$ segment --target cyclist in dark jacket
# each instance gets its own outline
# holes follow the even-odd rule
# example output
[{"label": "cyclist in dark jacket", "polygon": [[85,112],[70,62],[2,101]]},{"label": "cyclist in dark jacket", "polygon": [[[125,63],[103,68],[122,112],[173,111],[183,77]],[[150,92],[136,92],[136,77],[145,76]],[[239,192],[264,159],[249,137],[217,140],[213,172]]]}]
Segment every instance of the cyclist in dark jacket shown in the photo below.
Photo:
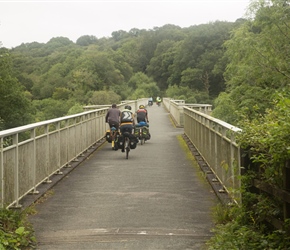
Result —
[{"label": "cyclist in dark jacket", "polygon": [[122,149],[122,152],[124,152],[124,137],[127,136],[128,136],[133,144],[133,146],[131,143],[130,148],[132,149],[136,148],[138,141],[138,140],[134,135],[132,132],[135,124],[134,115],[132,111],[131,110],[131,106],[127,105],[126,105],[124,110],[121,112],[120,125],[120,131],[121,135],[119,139],[119,144]]},{"label": "cyclist in dark jacket", "polygon": [[118,131],[119,127],[121,114],[121,111],[118,109],[116,104],[112,104],[112,106],[108,111],[105,118],[106,123],[108,123],[110,127],[115,127]]}]

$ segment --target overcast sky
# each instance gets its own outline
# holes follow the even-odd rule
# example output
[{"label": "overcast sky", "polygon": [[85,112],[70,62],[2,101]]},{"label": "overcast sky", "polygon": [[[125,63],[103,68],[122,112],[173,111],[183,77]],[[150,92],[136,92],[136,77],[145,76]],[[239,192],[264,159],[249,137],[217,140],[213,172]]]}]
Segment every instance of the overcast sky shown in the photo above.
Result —
[{"label": "overcast sky", "polygon": [[95,0],[87,1],[60,1],[47,0],[21,1],[4,1],[0,0],[0,41],[3,47],[10,48],[26,43],[34,42],[47,43],[52,37],[66,37],[75,42],[80,36],[87,35],[95,36],[98,38],[111,36],[111,32],[121,30],[128,31],[133,28],[142,29],[152,29],[155,27],[161,27],[166,24],[178,25],[182,28],[217,21],[233,21],[244,16],[247,8],[249,4],[249,0],[177,0],[173,1],[157,0],[140,0],[122,1],[124,0],[106,1]]}]

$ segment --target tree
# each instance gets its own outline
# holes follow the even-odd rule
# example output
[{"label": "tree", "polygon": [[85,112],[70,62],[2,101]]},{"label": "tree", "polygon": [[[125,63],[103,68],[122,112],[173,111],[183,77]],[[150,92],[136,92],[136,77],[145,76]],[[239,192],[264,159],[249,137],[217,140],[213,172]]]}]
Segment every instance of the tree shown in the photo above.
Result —
[{"label": "tree", "polygon": [[160,90],[156,83],[154,82],[149,82],[151,83],[146,83],[138,86],[138,88],[134,91],[132,95],[129,96],[130,99],[147,98],[152,97],[156,96],[154,97],[160,96]]},{"label": "tree", "polygon": [[148,66],[147,67],[146,71],[150,77],[152,77],[157,83],[159,88],[163,91],[167,89],[168,85],[168,79],[170,76],[170,67],[173,64],[176,51],[176,49],[179,45],[181,43],[168,40],[164,40],[158,44],[156,49],[154,53],[154,57],[152,57]]},{"label": "tree", "polygon": [[[289,42],[290,36],[290,8],[288,3],[280,0],[266,1],[262,0],[253,2],[249,10],[253,18],[244,23],[237,29],[233,33],[232,38],[225,43],[227,49],[226,53],[229,63],[225,72],[226,90],[229,95],[227,99],[230,105],[238,112],[247,114],[249,119],[253,119],[261,114],[265,113],[266,109],[273,107],[273,93],[277,90],[281,90],[288,85],[290,77],[289,59],[290,57],[290,46]],[[235,124],[239,116],[228,121]]]},{"label": "tree", "polygon": [[31,102],[25,94],[24,90],[17,80],[13,75],[10,55],[6,49],[0,49],[0,94],[1,98],[0,107],[0,129],[7,129],[27,124],[31,121],[31,115],[32,111],[31,106]]},{"label": "tree", "polygon": [[82,46],[87,46],[91,44],[96,44],[98,39],[94,36],[84,35],[86,36],[82,36],[80,37],[76,40],[76,44]]},{"label": "tree", "polygon": [[152,80],[145,74],[141,72],[138,72],[134,74],[130,79],[128,83],[129,87],[133,89],[135,89],[142,85],[143,84],[147,84],[151,82]]},{"label": "tree", "polygon": [[99,105],[106,104],[119,103],[121,100],[120,96],[115,93],[116,92],[110,91],[96,91],[94,92],[93,92],[92,96],[89,101],[90,104],[94,105],[101,104]]},{"label": "tree", "polygon": [[[224,42],[230,38],[230,32],[234,29],[235,25],[234,23],[226,22],[221,22],[217,22],[193,26],[187,29],[188,33],[186,37],[179,44],[178,48],[176,48],[173,63],[168,67],[170,76],[168,78],[168,85],[186,85],[193,89],[206,91],[210,96],[215,97],[219,94],[220,91],[224,90],[224,78],[222,77],[223,71],[216,71],[216,65],[220,65],[221,60],[223,57],[225,50],[223,47]],[[192,75],[194,79],[187,78]]]},{"label": "tree", "polygon": [[35,119],[36,121],[40,121],[52,119],[60,117],[66,116],[68,112],[75,104],[74,100],[73,99],[67,100],[57,100],[50,98],[45,98],[47,99],[40,100],[36,100],[32,103],[37,111],[35,115]]}]

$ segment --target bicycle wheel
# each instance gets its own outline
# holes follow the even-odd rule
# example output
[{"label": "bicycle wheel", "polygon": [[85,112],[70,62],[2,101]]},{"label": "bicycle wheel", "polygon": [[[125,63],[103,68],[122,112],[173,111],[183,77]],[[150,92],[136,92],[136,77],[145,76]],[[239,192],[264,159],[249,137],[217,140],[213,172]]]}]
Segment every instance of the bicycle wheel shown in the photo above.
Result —
[{"label": "bicycle wheel", "polygon": [[142,146],[145,142],[144,136],[143,135],[143,131],[142,126],[139,130],[139,139]]},{"label": "bicycle wheel", "polygon": [[130,141],[129,138],[126,137],[125,141],[125,145],[126,159],[130,158],[129,157],[130,146],[129,145]]},{"label": "bicycle wheel", "polygon": [[115,131],[113,130],[111,130],[111,137],[112,139],[111,144],[112,150],[114,150],[115,144]]},{"label": "bicycle wheel", "polygon": [[145,143],[145,139],[142,134],[141,140],[139,141],[141,141],[141,145],[143,145]]}]

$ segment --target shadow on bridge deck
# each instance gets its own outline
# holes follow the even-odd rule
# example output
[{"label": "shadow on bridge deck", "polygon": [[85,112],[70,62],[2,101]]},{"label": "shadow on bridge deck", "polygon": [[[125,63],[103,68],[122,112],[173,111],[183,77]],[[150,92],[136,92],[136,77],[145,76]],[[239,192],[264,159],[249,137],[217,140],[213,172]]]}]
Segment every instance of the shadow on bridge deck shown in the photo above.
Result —
[{"label": "shadow on bridge deck", "polygon": [[105,142],[96,150],[89,153],[84,161],[67,174],[57,184],[52,187],[53,193],[44,201],[36,205],[37,214],[29,217],[34,227],[39,244],[37,249],[62,249],[142,249],[172,249],[176,250],[193,249],[205,249],[205,242],[211,235],[210,230],[213,226],[211,215],[211,208],[219,202],[209,184],[200,177],[200,171],[188,154],[186,147],[181,147],[183,129],[174,127],[170,121],[169,115],[164,108],[155,106],[148,107],[150,124],[151,139],[143,145],[138,144],[137,149],[131,150],[128,161],[120,150],[112,152],[110,143]]}]

